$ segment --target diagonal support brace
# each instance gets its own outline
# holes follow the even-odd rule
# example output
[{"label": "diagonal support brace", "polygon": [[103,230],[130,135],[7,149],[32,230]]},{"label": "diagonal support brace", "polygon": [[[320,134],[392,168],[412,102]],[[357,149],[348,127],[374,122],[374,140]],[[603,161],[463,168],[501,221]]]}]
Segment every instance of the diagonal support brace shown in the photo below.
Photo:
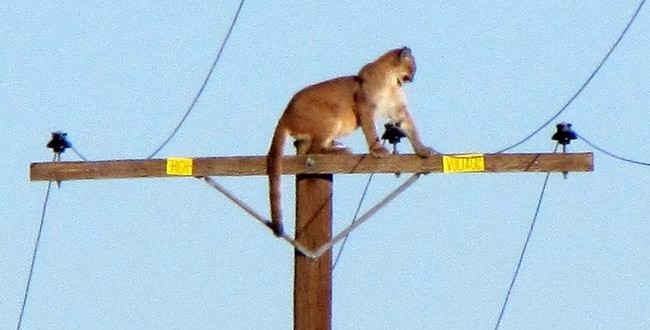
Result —
[{"label": "diagonal support brace", "polygon": [[[375,205],[358,218],[355,222],[351,224],[334,237],[332,240],[322,245],[314,251],[307,248],[285,233],[280,237],[290,244],[301,253],[314,261],[319,258],[333,247],[337,243],[347,236],[358,227],[410,186],[421,177],[421,173],[416,173],[409,178]],[[271,229],[271,221],[257,212],[241,200],[210,177],[197,177],[203,180],[209,185],[221,193],[259,222]]]}]

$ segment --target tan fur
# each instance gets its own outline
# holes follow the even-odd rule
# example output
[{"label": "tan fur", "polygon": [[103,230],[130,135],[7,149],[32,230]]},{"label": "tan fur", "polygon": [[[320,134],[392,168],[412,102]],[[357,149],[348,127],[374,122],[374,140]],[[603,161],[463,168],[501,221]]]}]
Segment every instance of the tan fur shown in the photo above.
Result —
[{"label": "tan fur", "polygon": [[402,84],[413,80],[416,68],[415,61],[408,47],[388,51],[376,60],[364,66],[356,76],[345,76],[322,82],[305,88],[294,95],[277,124],[267,158],[267,172],[269,179],[271,214],[273,230],[279,237],[283,232],[280,184],[282,170],[281,161],[285,142],[288,136],[292,136],[303,145],[302,149],[309,153],[350,152],[345,148],[337,148],[335,140],[351,134],[360,126],[366,138],[371,155],[379,158],[388,152],[379,141],[375,124],[375,117],[386,117],[391,122],[400,124],[417,154],[423,157],[429,156],[433,151],[422,144],[419,134],[406,107],[406,99]]}]

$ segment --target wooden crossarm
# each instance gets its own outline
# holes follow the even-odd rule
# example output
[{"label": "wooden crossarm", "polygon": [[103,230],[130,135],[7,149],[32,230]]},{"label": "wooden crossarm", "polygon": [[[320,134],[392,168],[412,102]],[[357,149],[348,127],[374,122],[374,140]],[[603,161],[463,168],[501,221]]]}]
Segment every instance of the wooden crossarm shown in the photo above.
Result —
[{"label": "wooden crossarm", "polygon": [[[286,156],[283,160],[283,174],[343,174],[366,173],[428,173],[443,172],[443,157],[437,154],[424,159],[412,154],[396,155],[388,155],[382,158],[375,158],[367,154],[344,155],[336,154],[321,154],[315,155]],[[51,181],[160,177],[179,177],[176,175],[167,173],[167,159],[153,159],[149,160],[113,160],[82,162],[54,162],[32,163],[30,169],[30,180],[35,181]],[[483,170],[472,169],[476,158],[451,166],[463,171],[463,166],[470,166],[469,171],[492,173],[501,172],[584,172],[593,170],[593,153],[513,153],[509,154],[482,154]],[[190,176],[241,176],[266,175],[266,156],[234,156],[232,157],[204,157],[192,159],[192,168]],[[452,163],[456,159],[462,159],[463,155],[447,155]]]}]

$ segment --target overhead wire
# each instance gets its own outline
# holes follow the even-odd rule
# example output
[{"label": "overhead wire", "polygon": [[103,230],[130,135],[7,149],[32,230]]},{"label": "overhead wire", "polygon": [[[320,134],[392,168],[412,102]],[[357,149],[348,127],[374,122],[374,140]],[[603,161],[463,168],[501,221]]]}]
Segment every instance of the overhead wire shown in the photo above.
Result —
[{"label": "overhead wire", "polygon": [[[351,224],[353,224],[357,221],[360,210],[366,197],[371,183],[375,173],[371,173],[368,178],[359,201],[352,219]],[[348,240],[349,236],[346,235],[342,242],[332,265],[332,269],[335,269],[341,257],[343,251]]]},{"label": "overhead wire", "polygon": [[627,33],[640,12],[646,0],[641,0],[639,4],[623,30],[600,62],[580,87],[558,111],[540,126],[519,141],[495,152],[496,153],[502,153],[513,149],[529,140],[557,118],[572,104],[591,82],[596,75],[601,69]]},{"label": "overhead wire", "polygon": [[82,160],[87,162],[89,160],[81,154],[72,144],[69,148],[70,149]]},{"label": "overhead wire", "polygon": [[155,151],[150,154],[146,159],[150,159],[156,156],[172,139],[178,132],[187,119],[197,103],[216,67],[216,66],[220,59],[227,43],[237,22],[244,4],[245,0],[241,0],[227,32],[217,53],[216,57],[201,86],[181,119],[170,134]]},{"label": "overhead wire", "polygon": [[[506,295],[503,303],[494,329],[498,330],[502,321],[505,311],[509,302],[509,299],[516,281],[523,262],[536,222],[537,221],[546,190],[549,179],[551,172],[547,172],[545,177],[532,220],[523,246],[513,275]],[[558,144],[555,145],[554,153],[557,152]]]},{"label": "overhead wire", "polygon": [[578,137],[580,139],[587,144],[597,150],[613,158],[629,163],[637,165],[646,166],[650,166],[650,162],[645,162],[632,159],[623,157],[615,154],[604,149],[603,148],[596,145],[589,140],[579,134],[576,134]]},{"label": "overhead wire", "polygon": [[[368,178],[353,216],[350,226],[354,225],[357,220],[359,220],[359,213],[368,193],[370,185],[374,177],[375,173],[371,173]],[[387,131],[382,138],[382,146],[385,146],[388,141],[392,144],[394,149],[393,152],[394,154],[398,153],[396,147],[402,137],[406,137],[402,134],[397,140],[392,140],[392,137],[386,135],[393,126],[385,126]],[[337,250],[336,256],[332,265],[332,269],[334,270],[338,264],[342,255],[344,249],[349,239],[349,235],[345,235],[343,240],[338,251]],[[396,133],[392,132],[394,134]]]},{"label": "overhead wire", "polygon": [[[40,222],[38,232],[36,237],[29,270],[27,281],[24,293],[19,316],[16,327],[17,330],[21,329],[27,302],[29,295],[30,290],[34,272],[36,260],[38,253],[39,248],[45,221],[46,212],[52,186],[53,181],[49,181],[48,184],[43,204],[40,218]],[[56,160],[56,154],[55,157]]]}]

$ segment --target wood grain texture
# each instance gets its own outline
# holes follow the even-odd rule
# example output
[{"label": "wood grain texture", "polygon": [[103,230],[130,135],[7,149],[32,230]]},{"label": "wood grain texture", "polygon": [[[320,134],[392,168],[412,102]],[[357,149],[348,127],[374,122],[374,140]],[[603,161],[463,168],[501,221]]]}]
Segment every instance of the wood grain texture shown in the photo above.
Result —
[{"label": "wood grain texture", "polygon": [[[412,154],[396,155],[388,155],[382,158],[375,158],[367,154],[344,155],[320,154],[315,155],[286,156],[283,160],[283,174],[342,174],[365,173],[425,173],[442,172],[442,155],[435,155],[424,159]],[[179,177],[166,174],[166,159],[152,159],[150,160],[115,160],[84,162],[54,162],[32,163],[30,167],[30,177],[31,181],[106,179],[160,177]],[[515,153],[511,154],[485,154],[485,173],[510,172],[582,172],[593,171],[593,153],[588,153]],[[212,157],[194,158],[194,171],[192,176],[239,176],[266,175],[266,156],[236,156],[232,157]]]},{"label": "wood grain texture", "polygon": [[[295,250],[294,289],[294,330],[326,330],[331,329],[332,310],[332,253],[331,249],[315,260],[301,254],[299,251]],[[302,174],[296,176],[296,225],[295,240],[308,248],[314,250],[330,241],[332,234],[332,186],[333,174]]]}]

